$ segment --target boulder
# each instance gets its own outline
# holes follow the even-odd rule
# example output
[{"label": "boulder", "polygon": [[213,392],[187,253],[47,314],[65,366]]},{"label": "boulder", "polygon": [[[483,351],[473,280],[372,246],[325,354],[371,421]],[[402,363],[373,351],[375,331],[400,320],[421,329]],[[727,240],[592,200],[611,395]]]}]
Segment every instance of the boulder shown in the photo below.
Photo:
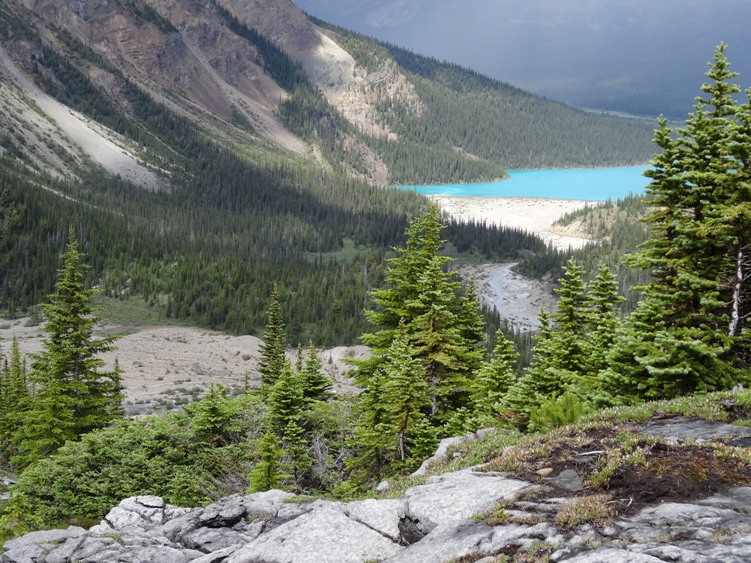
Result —
[{"label": "boulder", "polygon": [[192,510],[166,504],[162,498],[157,496],[138,496],[125,499],[108,513],[103,521],[91,530],[94,534],[106,534],[113,531],[124,532],[136,532],[140,530],[148,530],[160,526],[165,522],[190,512]]},{"label": "boulder", "polygon": [[461,471],[431,477],[425,484],[409,489],[406,493],[401,507],[399,528],[406,543],[410,544],[418,541],[439,525],[457,521],[468,520],[491,509],[500,501],[509,501],[517,499],[522,493],[540,489],[539,487],[523,481],[511,479],[495,474],[477,472],[471,469],[466,469]]},{"label": "boulder", "polygon": [[690,419],[678,416],[675,417],[653,420],[643,426],[639,432],[643,434],[662,438],[669,442],[682,441],[692,441],[696,442],[709,441],[720,441],[731,444],[737,442],[741,445],[749,445],[745,443],[751,438],[751,427],[738,426],[726,423]]},{"label": "boulder", "polygon": [[225,563],[248,563],[260,561],[267,563],[359,563],[368,560],[380,560],[393,554],[402,549],[399,545],[372,529],[350,518],[334,503],[320,504],[312,510],[273,529],[236,551],[227,559]]},{"label": "boulder", "polygon": [[481,429],[474,433],[470,433],[462,436],[452,437],[446,438],[441,440],[437,449],[434,455],[424,461],[418,469],[412,473],[412,476],[422,476],[426,475],[429,468],[447,457],[449,448],[459,445],[466,441],[471,441],[484,438],[497,430],[493,428]]},{"label": "boulder", "polygon": [[468,439],[468,436],[459,436],[457,437],[450,437],[441,440],[437,449],[433,456],[424,460],[420,467],[410,475],[415,476],[422,476],[426,475],[429,468],[442,460],[446,457],[449,448],[453,446],[459,445]]},{"label": "boulder", "polygon": [[350,518],[379,533],[394,542],[401,542],[401,534],[399,528],[399,511],[402,504],[402,500],[379,500],[369,499],[362,501],[357,501],[344,504],[342,507],[343,512]]},{"label": "boulder", "polygon": [[4,563],[8,562],[17,563],[36,563],[44,561],[48,554],[69,540],[78,541],[86,535],[86,530],[80,527],[72,526],[63,530],[49,530],[32,532],[6,542],[3,547],[4,552],[0,560]]},{"label": "boulder", "polygon": [[474,561],[482,557],[497,555],[505,550],[510,554],[518,550],[524,551],[534,542],[544,540],[548,541],[556,535],[556,529],[548,524],[524,525],[487,526],[486,522],[471,520],[449,522],[438,526],[421,540],[386,560],[389,563],[422,563],[430,561]]}]

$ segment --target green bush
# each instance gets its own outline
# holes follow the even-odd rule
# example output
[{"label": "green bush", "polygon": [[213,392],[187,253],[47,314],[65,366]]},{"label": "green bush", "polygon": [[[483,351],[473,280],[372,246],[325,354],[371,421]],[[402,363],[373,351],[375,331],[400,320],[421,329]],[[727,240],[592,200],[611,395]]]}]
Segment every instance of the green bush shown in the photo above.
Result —
[{"label": "green bush", "polygon": [[[139,421],[122,421],[105,429],[84,435],[80,441],[67,443],[54,455],[33,464],[23,471],[12,489],[10,502],[3,510],[2,527],[15,535],[20,532],[75,522],[96,522],[124,498],[137,495],[159,495],[170,503],[185,506],[205,505],[215,497],[245,490],[247,483],[233,478],[234,474],[243,475],[247,473],[249,452],[235,445],[219,447],[211,435],[206,435],[202,426],[193,424],[187,413],[172,413],[158,417],[152,417]],[[242,399],[225,399],[238,413]],[[254,420],[246,416],[245,421]]]},{"label": "green bush", "polygon": [[578,419],[592,410],[590,405],[572,393],[566,392],[560,396],[550,400],[533,409],[530,414],[530,420],[528,428],[529,432],[541,432],[576,422]]}]

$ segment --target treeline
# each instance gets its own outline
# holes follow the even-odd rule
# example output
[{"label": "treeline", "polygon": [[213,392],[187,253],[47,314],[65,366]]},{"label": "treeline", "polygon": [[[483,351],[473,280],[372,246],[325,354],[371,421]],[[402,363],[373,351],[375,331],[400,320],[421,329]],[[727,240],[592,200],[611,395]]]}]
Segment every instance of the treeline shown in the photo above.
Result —
[{"label": "treeline", "polygon": [[[318,24],[326,28],[355,57],[358,63],[372,72],[393,58],[414,86],[426,110],[418,115],[401,103],[385,96],[378,109],[385,122],[399,137],[398,141],[376,143],[379,152],[395,175],[390,179],[393,184],[429,183],[413,171],[427,172],[431,182],[436,182],[438,162],[424,162],[431,157],[405,148],[418,145],[444,151],[450,162],[460,155],[470,155],[474,165],[463,163],[469,175],[471,169],[485,179],[499,177],[498,171],[510,168],[541,168],[607,166],[647,162],[652,149],[650,142],[651,123],[602,118],[542,98],[464,68],[419,55],[393,45],[380,43],[350,31],[316,20]],[[453,181],[446,176],[441,182]],[[468,176],[456,180],[467,181]]]},{"label": "treeline", "polygon": [[393,124],[397,132],[413,140],[429,139],[434,143],[457,147],[469,153],[502,164],[507,168],[540,168],[610,166],[645,162],[651,153],[649,138],[651,125],[647,123],[603,118],[536,96],[461,67],[418,55],[389,44],[388,50],[400,66],[406,70],[418,93],[429,107],[423,119],[411,121],[401,119]]},{"label": "treeline", "polygon": [[[2,201],[0,239],[2,249],[0,305],[12,316],[27,310],[50,293],[68,229],[72,225],[92,263],[91,282],[101,284],[106,294],[115,297],[140,297],[167,316],[238,334],[257,333],[263,325],[266,298],[277,279],[289,296],[290,340],[296,342],[316,341],[322,345],[353,343],[366,326],[363,314],[369,289],[378,285],[384,277],[388,246],[400,243],[405,216],[384,206],[407,203],[419,210],[420,198],[396,192],[381,192],[366,186],[351,191],[350,201],[370,194],[372,199],[361,213],[344,209],[345,205],[316,207],[302,195],[278,200],[270,193],[263,200],[244,191],[196,194],[194,200],[174,194],[146,193],[104,176],[93,181],[101,190],[86,190],[49,180],[53,187],[75,199],[67,199],[38,187],[6,161],[0,183]],[[518,231],[452,223],[448,235],[459,252],[472,252],[512,259],[527,250],[544,249],[536,238]],[[361,249],[352,257],[337,258],[345,232]],[[235,214],[218,206],[238,209]],[[94,205],[81,205],[81,201],[92,201]],[[384,208],[375,209],[379,199]],[[220,196],[233,200],[228,205]]]}]

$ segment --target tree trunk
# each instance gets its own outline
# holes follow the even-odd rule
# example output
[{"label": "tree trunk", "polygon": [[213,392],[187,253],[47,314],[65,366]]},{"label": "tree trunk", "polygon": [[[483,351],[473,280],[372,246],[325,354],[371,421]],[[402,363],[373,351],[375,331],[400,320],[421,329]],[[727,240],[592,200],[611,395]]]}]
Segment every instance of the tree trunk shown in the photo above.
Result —
[{"label": "tree trunk", "polygon": [[741,296],[744,277],[743,273],[744,245],[739,245],[738,253],[736,259],[736,276],[732,294],[730,321],[728,329],[728,336],[733,338],[736,334],[740,319]]}]

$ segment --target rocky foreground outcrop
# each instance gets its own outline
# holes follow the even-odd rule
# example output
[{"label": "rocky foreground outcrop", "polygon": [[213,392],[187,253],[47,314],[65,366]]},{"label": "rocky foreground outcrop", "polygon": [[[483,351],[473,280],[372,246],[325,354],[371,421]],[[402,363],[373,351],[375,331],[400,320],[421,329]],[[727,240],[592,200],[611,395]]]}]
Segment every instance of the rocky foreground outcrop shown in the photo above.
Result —
[{"label": "rocky foreground outcrop", "polygon": [[[647,562],[751,562],[751,487],[733,487],[690,502],[665,502],[646,506],[609,522],[586,522],[568,530],[555,516],[572,502],[571,490],[581,486],[576,475],[551,475],[540,485],[504,474],[467,469],[430,477],[424,484],[408,489],[401,499],[373,499],[347,503],[319,500],[308,502],[282,490],[225,498],[207,507],[190,509],[172,506],[155,496],[138,496],[121,501],[100,524],[87,530],[79,527],[31,533],[6,543],[2,563],[51,562],[161,562],[165,563],[336,562],[386,561],[390,562],[485,561]],[[751,428],[679,419],[666,423],[652,424],[640,429],[668,440],[682,440],[688,435],[705,440],[747,441]]]}]

